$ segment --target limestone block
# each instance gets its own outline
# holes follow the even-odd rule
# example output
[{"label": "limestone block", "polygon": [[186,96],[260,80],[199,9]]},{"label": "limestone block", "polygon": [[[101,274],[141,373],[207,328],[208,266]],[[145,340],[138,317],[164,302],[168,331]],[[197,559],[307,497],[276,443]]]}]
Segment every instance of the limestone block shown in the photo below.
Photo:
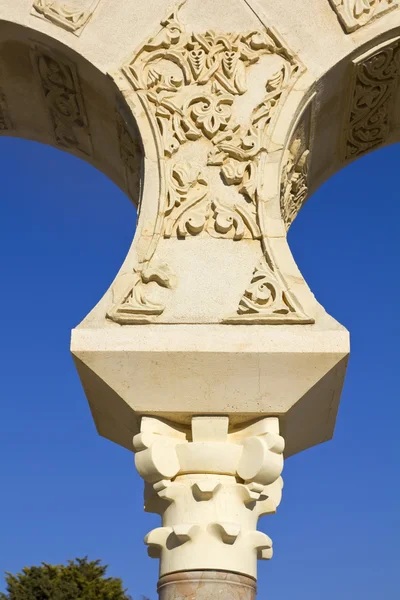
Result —
[{"label": "limestone block", "polygon": [[332,437],[348,355],[348,333],[333,320],[325,316],[325,327],[309,326],[302,328],[287,326],[274,327],[256,326],[175,326],[173,335],[170,326],[140,326],[102,330],[79,328],[73,332],[72,341],[73,354],[100,433],[132,450],[132,437],[139,432],[140,415],[154,415],[187,426],[195,414],[228,415],[232,427],[246,424],[268,414],[279,416],[286,441],[286,457]]}]

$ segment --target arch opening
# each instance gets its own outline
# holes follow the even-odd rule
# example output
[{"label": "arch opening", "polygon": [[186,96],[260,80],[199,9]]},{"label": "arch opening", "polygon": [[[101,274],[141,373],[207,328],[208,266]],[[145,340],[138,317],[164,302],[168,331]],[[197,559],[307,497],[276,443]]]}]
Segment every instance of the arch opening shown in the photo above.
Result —
[{"label": "arch opening", "polygon": [[106,175],[123,190],[136,206],[139,202],[140,186],[143,167],[143,151],[139,131],[120,91],[112,79],[98,69],[81,55],[57,40],[32,29],[0,20],[0,135],[18,137],[47,144],[70,153],[88,162]]}]

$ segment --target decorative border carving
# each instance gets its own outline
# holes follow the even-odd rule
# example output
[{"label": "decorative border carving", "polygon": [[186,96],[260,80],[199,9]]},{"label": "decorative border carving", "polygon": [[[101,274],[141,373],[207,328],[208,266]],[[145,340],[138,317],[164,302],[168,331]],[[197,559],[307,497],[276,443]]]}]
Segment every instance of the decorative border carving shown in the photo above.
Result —
[{"label": "decorative border carving", "polygon": [[345,32],[350,33],[369,23],[373,20],[384,15],[400,6],[400,0],[330,0],[331,6],[336,12]]},{"label": "decorative border carving", "polygon": [[308,197],[308,171],[311,148],[311,138],[313,102],[314,96],[308,103],[296,125],[290,139],[287,152],[284,157],[281,180],[281,197],[280,201],[281,213],[287,231],[288,231]]},{"label": "decorative border carving", "polygon": [[138,170],[138,158],[142,153],[139,140],[135,141],[131,134],[131,133],[125,120],[119,112],[116,112],[116,117],[118,137],[121,159],[125,166],[126,174],[126,184],[128,192],[132,197],[137,198],[139,190],[135,189]]},{"label": "decorative border carving", "polygon": [[395,96],[399,85],[400,71],[400,39],[398,38],[389,43],[364,55],[353,62],[353,70],[350,95],[350,103],[347,115],[347,124],[345,128],[345,159],[355,158],[383,144],[387,139],[390,132],[395,106]]},{"label": "decorative border carving", "polygon": [[40,82],[45,103],[52,121],[56,143],[58,147],[71,152],[79,151],[88,156],[92,156],[92,144],[88,121],[78,73],[75,65],[64,58],[60,59],[46,49],[35,47],[32,51],[32,57]]},{"label": "decorative border carving", "polygon": [[9,111],[8,106],[7,100],[5,95],[0,89],[0,133],[12,130],[13,128]]},{"label": "decorative border carving", "polygon": [[101,0],[35,0],[32,9],[31,14],[43,19],[47,20],[79,36],[93,15],[100,1]]},{"label": "decorative border carving", "polygon": [[[259,240],[265,257],[264,270],[269,271],[270,287],[274,281],[274,296],[284,302],[288,310],[275,310],[275,305],[262,301],[257,310],[244,313],[240,305],[236,315],[225,322],[310,322],[286,286],[270,257],[267,236],[261,227],[260,206],[265,204],[263,175],[268,159],[268,146],[271,127],[288,93],[301,72],[300,64],[274,30],[268,28],[241,33],[218,33],[212,30],[201,34],[187,32],[179,19],[179,6],[162,24],[161,30],[138,49],[122,71],[136,93],[152,126],[158,150],[161,181],[158,216],[147,252],[140,258],[132,288],[124,293],[108,313],[109,318],[122,324],[161,322],[154,319],[152,303],[146,300],[146,285],[148,281],[156,282],[163,287],[173,287],[169,278],[170,269],[163,267],[166,277],[149,279],[148,272],[153,272],[153,263],[160,238],[173,236],[184,239],[189,236],[208,235],[239,241],[244,238]],[[276,56],[282,64],[266,83],[264,97],[254,109],[247,124],[241,125],[235,122],[235,99],[247,92],[247,70],[266,56]],[[193,165],[181,160],[171,162],[182,146],[198,140],[208,143],[210,148],[206,165]],[[207,176],[208,169],[216,169],[227,186],[235,186],[239,199],[232,207],[213,195]],[[135,297],[135,313],[122,314],[118,307],[132,301]],[[134,292],[140,287],[139,303]],[[163,312],[158,305],[157,316]]]}]

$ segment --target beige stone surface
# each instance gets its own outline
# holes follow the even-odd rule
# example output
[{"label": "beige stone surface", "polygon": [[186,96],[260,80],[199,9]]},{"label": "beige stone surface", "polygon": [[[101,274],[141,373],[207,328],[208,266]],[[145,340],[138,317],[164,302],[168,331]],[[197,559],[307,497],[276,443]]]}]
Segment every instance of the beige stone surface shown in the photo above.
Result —
[{"label": "beige stone surface", "polygon": [[[73,331],[72,344],[73,354],[100,433],[131,449],[132,436],[138,432],[139,416],[155,414],[170,420],[188,424],[193,414],[227,414],[233,425],[244,424],[266,414],[281,416],[287,443],[287,456],[332,437],[347,360],[348,332],[327,316],[324,328],[316,326],[293,327],[190,325],[169,326],[137,326],[133,329],[120,328],[103,331],[83,328]],[[302,413],[301,425],[296,426],[296,421]]]},{"label": "beige stone surface", "polygon": [[[326,93],[338,93],[340,86],[315,86],[357,42],[345,35],[329,2],[303,3],[302,15],[313,21],[306,46],[298,15],[284,2],[274,6],[241,2],[188,2],[173,6],[159,0],[145,8],[143,4],[101,2],[36,0],[27,2],[3,2],[0,9],[0,105],[2,132],[47,142],[87,160],[110,176],[140,207],[140,219],[132,247],[112,287],[73,334],[72,350],[100,433],[131,449],[131,437],[138,431],[141,415],[153,414],[187,424],[196,412],[227,414],[233,427],[267,414],[280,416],[289,455],[332,437],[348,351],[348,335],[317,303],[293,260],[285,235],[308,195],[324,175],[324,160],[332,171],[332,145],[320,148],[319,132],[338,123],[318,123]],[[320,50],[308,56],[308,46],[321,43],[313,23],[326,18],[336,54]],[[360,30],[358,35],[399,15],[395,11]],[[355,91],[365,49],[352,74],[352,87]],[[352,152],[354,132],[349,132],[344,158]]]},{"label": "beige stone surface", "polygon": [[[130,250],[110,289],[73,333],[71,348],[99,433],[133,451],[132,437],[140,434],[146,418],[155,417],[186,436],[194,416],[228,418],[229,436],[265,418],[278,418],[287,457],[332,438],[349,352],[349,334],[320,306],[298,268],[287,241],[287,232],[307,199],[325,180],[361,155],[400,140],[400,3],[396,0],[218,0],[190,0],[173,4],[166,0],[2,0],[0,7],[0,135],[17,136],[50,144],[91,163],[116,182],[139,208],[139,223]],[[183,453],[160,468],[168,474],[181,461],[194,465]],[[257,456],[264,453],[257,440],[249,443]],[[252,463],[242,462],[243,473],[252,473]]]}]

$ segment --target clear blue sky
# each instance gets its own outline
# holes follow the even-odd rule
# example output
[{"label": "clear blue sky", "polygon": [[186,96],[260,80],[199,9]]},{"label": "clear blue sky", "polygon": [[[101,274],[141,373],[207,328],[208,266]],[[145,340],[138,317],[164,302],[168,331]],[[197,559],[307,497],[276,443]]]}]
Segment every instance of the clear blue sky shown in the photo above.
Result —
[{"label": "clear blue sky", "polygon": [[[57,150],[26,141],[4,138],[0,139],[1,168],[0,234],[1,290],[0,464],[2,489],[0,496],[0,574],[44,561],[55,563],[79,556],[99,557],[110,565],[110,573],[121,577],[135,600],[144,595],[156,600],[157,561],[148,558],[141,538],[158,523],[157,517],[142,513],[142,482],[134,470],[132,454],[97,436],[69,351],[70,330],[88,313],[112,281],[128,249],[135,227],[135,210],[121,191],[91,166]],[[400,469],[399,324],[400,277],[399,272],[400,197],[397,178],[400,161],[399,144],[361,159],[328,181],[308,203],[293,226],[289,238],[293,253],[314,294],[332,315],[352,331],[352,353],[334,441],[294,457],[286,463],[284,500],[276,516],[264,518],[261,526],[274,540],[275,556],[272,562],[259,564],[259,597],[268,600],[394,600],[399,598]]]}]

